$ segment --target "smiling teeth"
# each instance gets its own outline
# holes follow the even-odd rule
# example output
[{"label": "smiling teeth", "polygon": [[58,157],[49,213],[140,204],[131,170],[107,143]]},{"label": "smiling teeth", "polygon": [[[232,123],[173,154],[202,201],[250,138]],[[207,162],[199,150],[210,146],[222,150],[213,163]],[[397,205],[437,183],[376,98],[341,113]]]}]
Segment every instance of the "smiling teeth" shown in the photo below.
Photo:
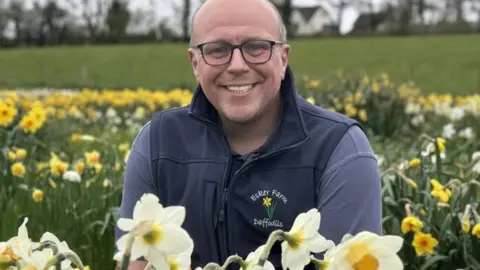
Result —
[{"label": "smiling teeth", "polygon": [[228,86],[227,89],[231,92],[237,94],[242,94],[248,92],[252,87],[252,85],[244,85],[242,86]]}]

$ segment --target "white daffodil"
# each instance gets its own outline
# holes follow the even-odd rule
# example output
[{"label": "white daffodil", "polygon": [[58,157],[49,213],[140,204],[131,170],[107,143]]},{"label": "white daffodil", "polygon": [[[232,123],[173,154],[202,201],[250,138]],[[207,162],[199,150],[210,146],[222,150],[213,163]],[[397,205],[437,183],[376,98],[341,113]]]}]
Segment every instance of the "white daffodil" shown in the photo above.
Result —
[{"label": "white daffodil", "polygon": [[327,239],[319,234],[318,229],[319,231],[321,216],[317,209],[314,208],[305,213],[299,214],[295,220],[291,229],[287,234],[289,239],[281,244],[282,250],[282,265],[284,269],[291,269],[289,270],[302,269],[310,262],[310,252],[317,253],[322,252],[334,246],[333,241]]},{"label": "white daffodil", "polygon": [[26,225],[28,221],[28,217],[25,217],[23,222],[21,226],[19,226],[17,236],[16,236],[12,238],[7,241],[7,245],[11,248],[12,252],[17,256],[18,256],[23,259],[29,256],[29,254],[31,247],[33,243],[29,237],[28,232]]},{"label": "white daffodil", "polygon": [[399,236],[385,235],[387,236],[380,236],[373,233],[364,231],[359,233],[329,250],[325,253],[324,260],[328,262],[327,270],[340,270],[347,269],[370,270],[399,270],[405,268],[397,253],[402,247],[404,240]]},{"label": "white daffodil", "polygon": [[256,264],[258,263],[261,254],[265,245],[263,245],[259,247],[253,252],[249,253],[249,254],[245,260],[245,267],[241,269],[244,270],[274,270],[275,268],[271,262],[267,260],[265,262],[263,267],[262,267]]},{"label": "white daffodil", "polygon": [[77,171],[69,170],[71,171],[66,171],[62,176],[63,180],[66,180],[72,182],[81,182],[81,177]]},{"label": "white daffodil", "polygon": [[[31,270],[43,270],[47,263],[49,259],[53,257],[53,253],[51,249],[50,248],[46,248],[41,251],[35,251],[31,253],[28,257],[24,258],[24,262],[22,264],[21,262],[22,269]],[[64,269],[71,269],[71,267],[67,268],[61,268]]]},{"label": "white daffodil", "polygon": [[444,138],[451,139],[452,139],[456,133],[455,127],[454,127],[453,123],[450,123],[445,125],[444,124],[443,129],[442,135]]},{"label": "white daffodil", "polygon": [[[49,232],[45,232],[42,236],[39,242],[50,241],[56,244],[59,253],[62,253],[70,251],[70,249],[68,245],[65,241],[60,242],[58,238],[53,234]],[[71,261],[67,259],[67,260],[62,261],[61,265],[62,269],[67,269],[71,268]]]},{"label": "white daffodil", "polygon": [[472,153],[472,159],[474,162],[474,167],[473,165],[472,170],[478,174],[480,174],[480,153],[479,151]]},{"label": "white daffodil", "polygon": [[[168,262],[168,256],[179,256],[183,254],[190,256],[193,250],[193,241],[186,231],[181,226],[185,218],[185,211],[184,207],[178,206],[173,206],[164,208],[159,202],[159,198],[152,194],[144,194],[136,204],[133,211],[133,219],[124,218],[120,218],[117,223],[118,226],[121,230],[129,232],[139,224],[146,221],[152,222],[149,232],[135,238],[131,252],[130,260],[133,261],[142,256],[147,260],[153,264],[156,269],[162,269]],[[117,242],[119,251],[114,257],[115,260],[121,260],[127,244],[129,234],[124,234]]]}]

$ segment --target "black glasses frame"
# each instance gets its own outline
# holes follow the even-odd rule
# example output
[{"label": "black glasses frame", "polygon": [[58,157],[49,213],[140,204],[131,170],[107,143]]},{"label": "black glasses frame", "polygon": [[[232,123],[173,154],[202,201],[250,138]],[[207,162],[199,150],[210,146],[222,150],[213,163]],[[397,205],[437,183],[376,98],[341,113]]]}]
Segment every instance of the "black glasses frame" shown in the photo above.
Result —
[{"label": "black glasses frame", "polygon": [[[254,39],[256,40],[248,40],[240,44],[231,44],[227,42],[219,41],[211,42],[207,42],[199,44],[192,47],[199,49],[201,52],[203,60],[209,65],[214,66],[220,66],[228,64],[231,60],[235,49],[239,49],[243,59],[248,63],[253,64],[263,64],[269,61],[271,58],[273,51],[273,46],[278,45],[282,45],[285,43],[271,40]],[[229,60],[224,63],[220,64],[210,64],[205,58],[204,52],[203,51],[203,47],[208,44],[212,44],[213,43],[223,43],[229,45],[231,48]],[[251,62],[246,59],[244,54],[243,51],[243,46],[247,43],[251,42],[255,42],[256,41],[261,41],[268,42],[270,45],[270,51],[268,59],[262,62]]]}]

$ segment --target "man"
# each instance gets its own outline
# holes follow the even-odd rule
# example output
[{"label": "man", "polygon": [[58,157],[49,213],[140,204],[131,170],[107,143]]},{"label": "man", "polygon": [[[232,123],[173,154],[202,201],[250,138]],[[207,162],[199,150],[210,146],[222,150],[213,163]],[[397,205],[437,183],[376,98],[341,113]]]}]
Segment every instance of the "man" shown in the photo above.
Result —
[{"label": "man", "polygon": [[[345,234],[368,230],[381,235],[381,196],[378,166],[368,140],[356,122],[344,116],[310,104],[296,94],[294,79],[288,63],[290,47],[286,44],[285,29],[277,11],[267,0],[207,0],[197,12],[193,20],[192,44],[188,51],[194,74],[199,83],[190,106],[157,112],[134,141],[127,165],[120,216],[131,217],[135,202],[145,193],[157,193],[163,206],[176,205],[185,206],[187,215],[183,226],[194,240],[195,248],[192,257],[192,268],[211,262],[223,263],[229,255],[238,254],[244,258],[267,240],[268,235],[275,229],[289,230],[298,214],[317,207],[321,214],[320,233],[337,244]],[[268,260],[280,269],[280,246],[276,244]],[[147,263],[139,261],[132,264],[131,269],[143,269]],[[117,239],[123,233],[117,229]]]}]

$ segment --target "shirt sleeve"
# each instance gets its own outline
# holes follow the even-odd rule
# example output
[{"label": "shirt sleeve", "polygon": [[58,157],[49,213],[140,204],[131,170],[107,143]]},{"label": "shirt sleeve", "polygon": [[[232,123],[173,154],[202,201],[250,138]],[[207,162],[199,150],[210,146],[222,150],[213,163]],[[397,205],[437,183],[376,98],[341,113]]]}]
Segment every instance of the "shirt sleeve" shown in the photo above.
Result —
[{"label": "shirt sleeve", "polygon": [[[143,194],[148,193],[157,194],[153,182],[153,177],[151,173],[150,154],[150,137],[149,133],[150,127],[150,122],[148,122],[141,130],[133,142],[127,162],[124,174],[124,179],[121,203],[119,211],[119,218],[132,218],[134,206]],[[115,242],[123,235],[127,233],[119,229],[115,224]],[[115,244],[115,252],[117,252],[117,248]]]},{"label": "shirt sleeve", "polygon": [[349,129],[336,148],[329,161],[322,176],[317,190],[319,199],[318,208],[321,215],[321,220],[319,233],[337,245],[346,233],[354,235],[362,231],[368,231],[382,235],[382,204],[380,174],[377,161],[367,137],[359,127],[355,126]]}]

